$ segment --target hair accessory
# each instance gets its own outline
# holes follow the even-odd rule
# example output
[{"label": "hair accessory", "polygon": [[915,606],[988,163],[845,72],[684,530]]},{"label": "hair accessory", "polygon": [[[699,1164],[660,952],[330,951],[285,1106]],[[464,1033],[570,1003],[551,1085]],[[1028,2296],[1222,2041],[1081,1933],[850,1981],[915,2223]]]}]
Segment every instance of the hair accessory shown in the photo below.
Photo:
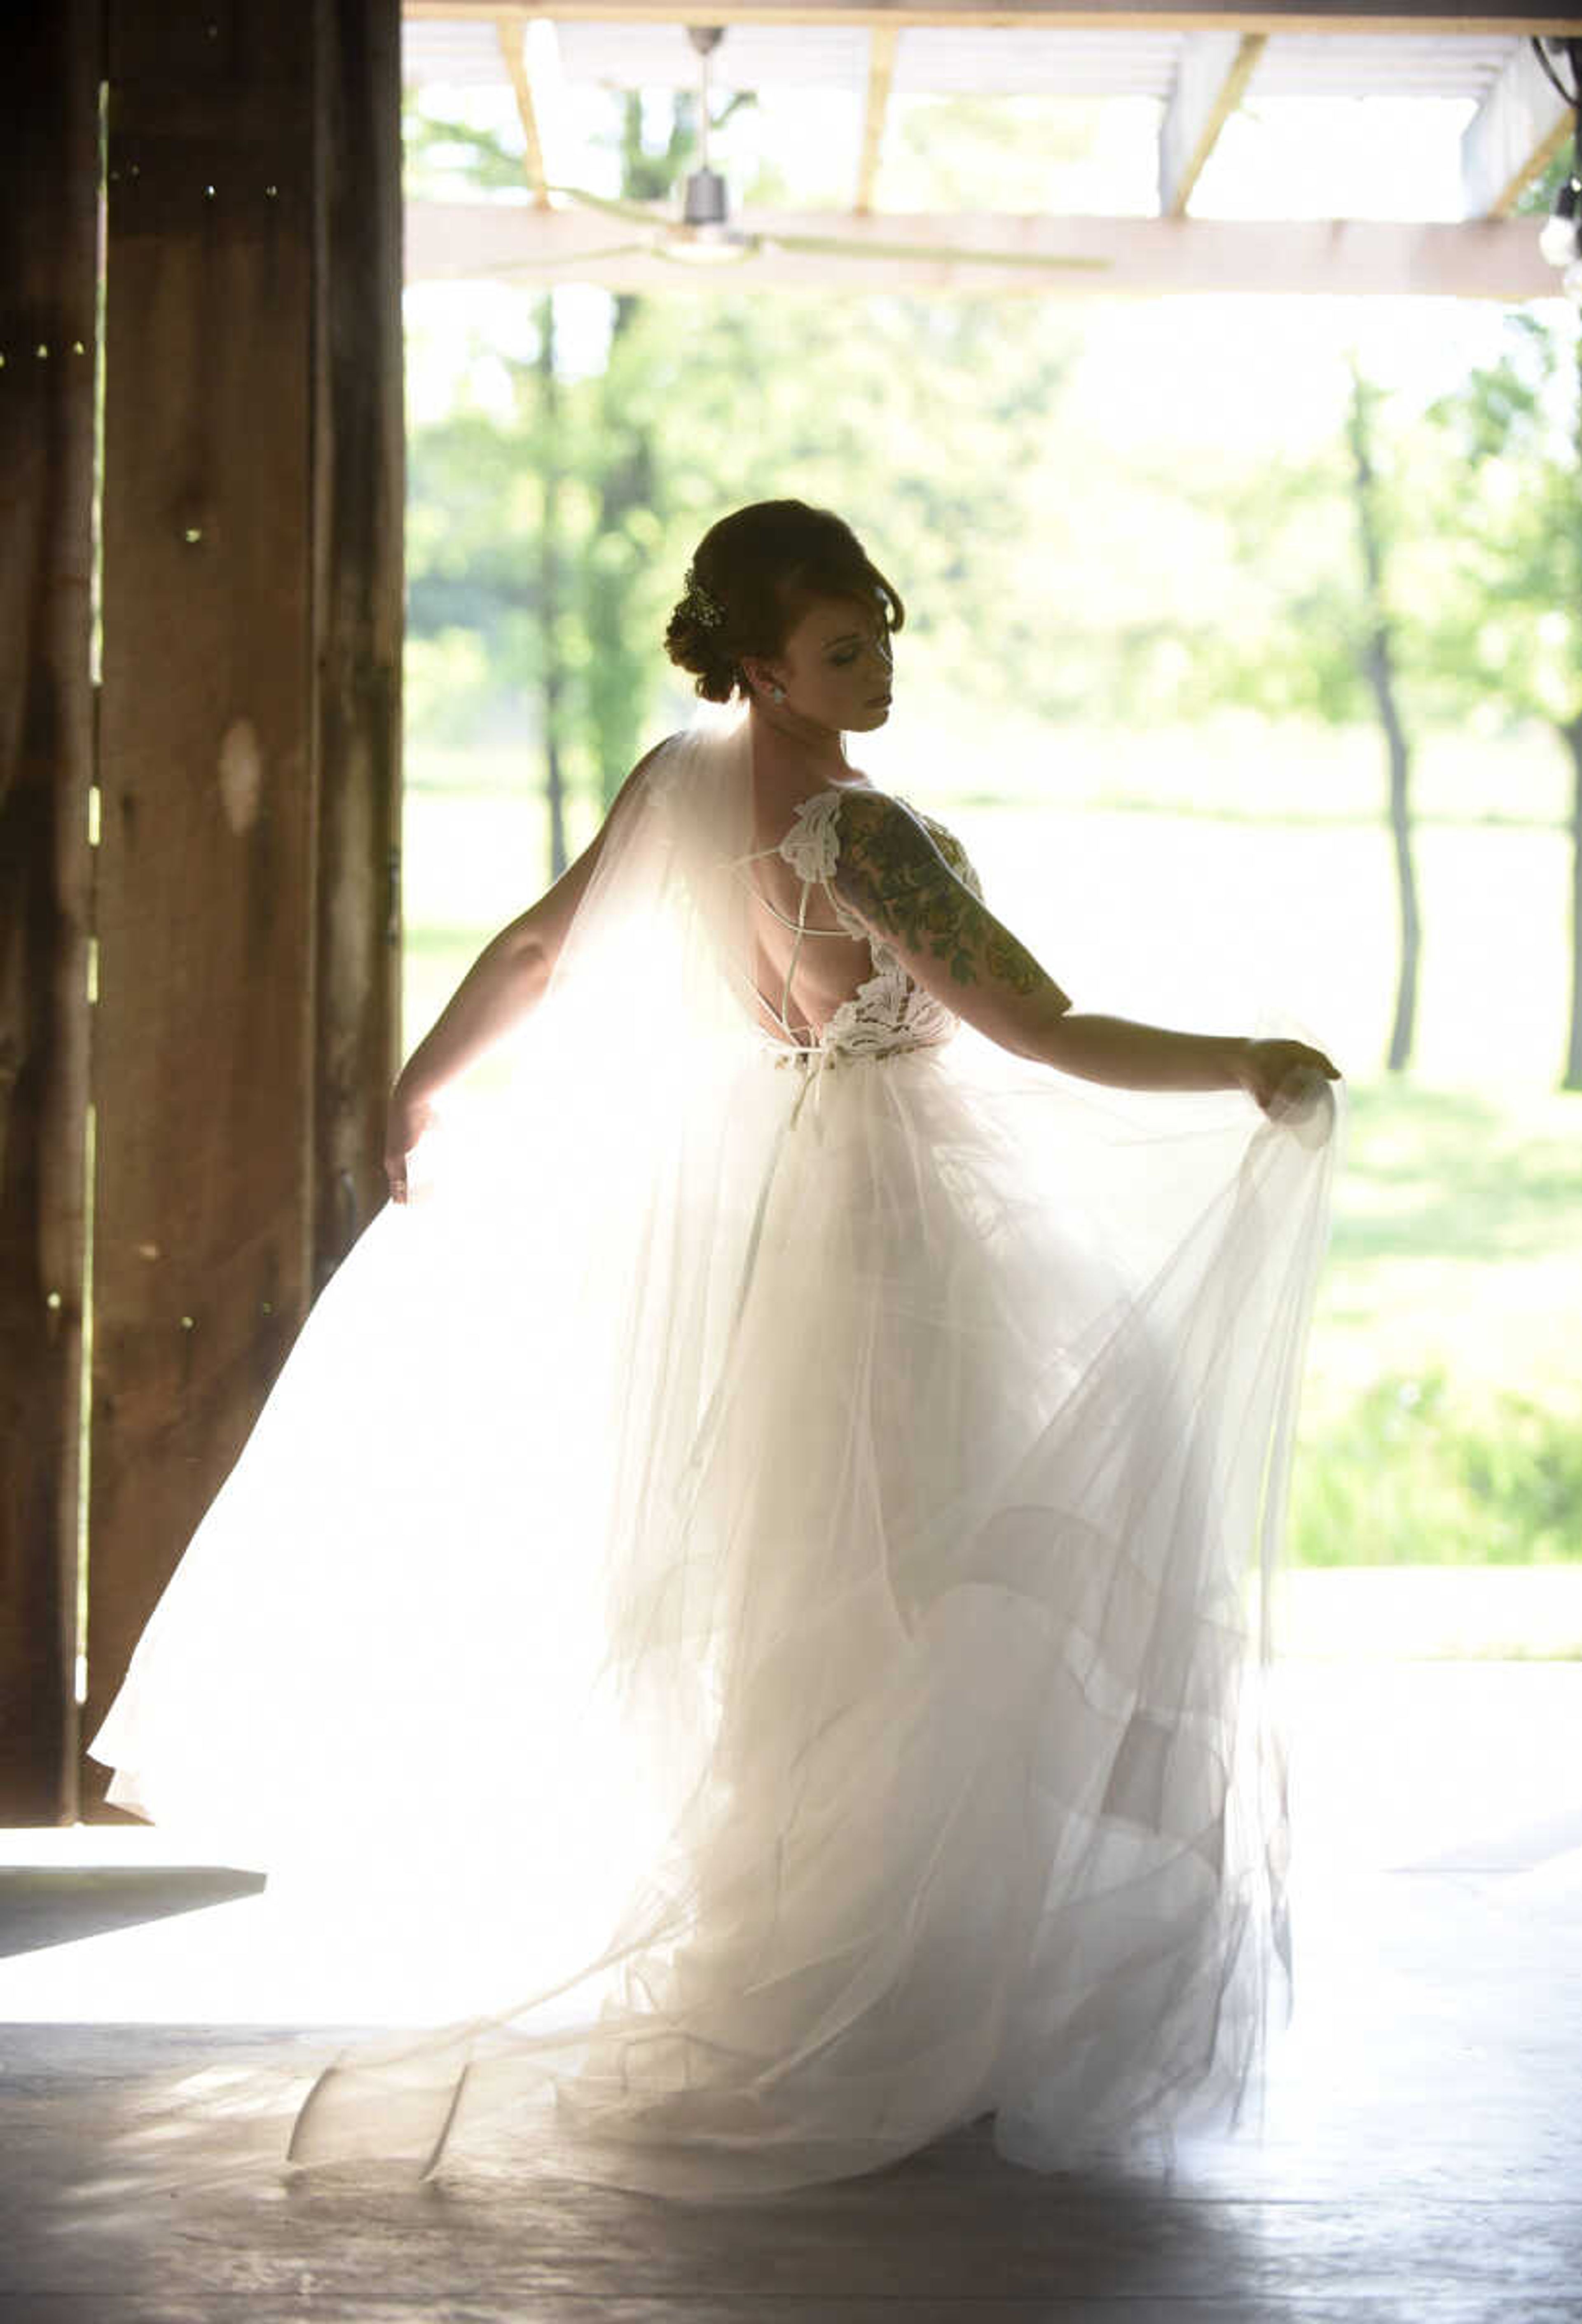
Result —
[{"label": "hair accessory", "polygon": [[693,567],[689,566],[685,576],[685,589],[679,608],[704,628],[715,628],[724,622],[724,608],[698,579]]}]

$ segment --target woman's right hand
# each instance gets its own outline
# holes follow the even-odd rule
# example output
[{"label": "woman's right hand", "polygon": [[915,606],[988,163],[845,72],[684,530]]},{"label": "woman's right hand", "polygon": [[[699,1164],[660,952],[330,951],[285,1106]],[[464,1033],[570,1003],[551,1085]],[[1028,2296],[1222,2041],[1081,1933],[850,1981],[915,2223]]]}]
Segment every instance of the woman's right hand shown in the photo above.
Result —
[{"label": "woman's right hand", "polygon": [[391,1202],[403,1204],[409,1198],[408,1160],[409,1156],[437,1116],[432,1101],[409,1089],[399,1077],[388,1104],[383,1161]]}]

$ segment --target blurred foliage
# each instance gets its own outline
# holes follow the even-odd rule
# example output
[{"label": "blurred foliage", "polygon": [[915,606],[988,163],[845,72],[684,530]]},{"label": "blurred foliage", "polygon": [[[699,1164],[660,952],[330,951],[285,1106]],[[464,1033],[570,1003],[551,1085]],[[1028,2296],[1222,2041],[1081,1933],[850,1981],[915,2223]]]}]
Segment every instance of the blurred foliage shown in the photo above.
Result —
[{"label": "blurred foliage", "polygon": [[1430,1557],[1441,1564],[1582,1562],[1582,1427],[1576,1409],[1558,1410],[1521,1395],[1500,1395],[1478,1406],[1458,1397],[1444,1370],[1435,1368],[1418,1375],[1377,1377],[1339,1416],[1304,1434],[1292,1507],[1292,1558],[1297,1566],[1412,1564]]},{"label": "blurred foliage", "polygon": [[1553,329],[1531,311],[1507,317],[1504,350],[1495,364],[1473,368],[1456,392],[1437,401],[1429,413],[1457,480],[1456,519],[1441,542],[1438,616],[1447,654],[1454,657],[1468,689],[1496,696],[1513,715],[1529,715],[1560,728],[1582,721],[1582,438],[1578,420],[1578,334]]}]

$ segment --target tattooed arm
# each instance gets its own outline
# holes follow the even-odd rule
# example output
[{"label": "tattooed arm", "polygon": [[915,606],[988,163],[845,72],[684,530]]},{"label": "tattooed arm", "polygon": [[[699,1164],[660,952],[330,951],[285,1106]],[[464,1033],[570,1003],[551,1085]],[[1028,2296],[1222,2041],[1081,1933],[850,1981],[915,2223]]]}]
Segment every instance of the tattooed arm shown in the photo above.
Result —
[{"label": "tattooed arm", "polygon": [[1010,1052],[1053,1065],[1080,1077],[1117,1086],[1175,1091],[1244,1087],[1265,1107],[1287,1074],[1305,1066],[1336,1076],[1329,1059],[1301,1043],[1187,1034],[1117,1018],[1073,1011],[1069,999],[1029,952],[956,873],[915,814],[884,794],[853,791],[842,802],[840,853],[832,884],[845,903],[894,949],[908,973],[960,1017]]},{"label": "tattooed arm", "polygon": [[1001,1046],[1022,1056],[1042,1057],[1071,1001],[1052,978],[949,864],[919,818],[907,807],[879,793],[852,791],[841,803],[841,846],[832,884],[842,901],[895,951],[909,974],[954,1012]]}]

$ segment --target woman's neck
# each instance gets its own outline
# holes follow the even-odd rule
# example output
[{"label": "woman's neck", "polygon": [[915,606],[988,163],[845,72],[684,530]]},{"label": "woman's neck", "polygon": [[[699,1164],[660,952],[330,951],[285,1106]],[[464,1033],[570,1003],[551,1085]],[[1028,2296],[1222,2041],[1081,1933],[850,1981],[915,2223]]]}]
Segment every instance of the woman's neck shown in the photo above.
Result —
[{"label": "woman's neck", "polygon": [[749,713],[754,767],[760,778],[777,786],[782,782],[794,784],[810,777],[824,782],[850,779],[855,772],[846,756],[843,734],[822,726],[783,706],[766,705],[754,696]]}]

